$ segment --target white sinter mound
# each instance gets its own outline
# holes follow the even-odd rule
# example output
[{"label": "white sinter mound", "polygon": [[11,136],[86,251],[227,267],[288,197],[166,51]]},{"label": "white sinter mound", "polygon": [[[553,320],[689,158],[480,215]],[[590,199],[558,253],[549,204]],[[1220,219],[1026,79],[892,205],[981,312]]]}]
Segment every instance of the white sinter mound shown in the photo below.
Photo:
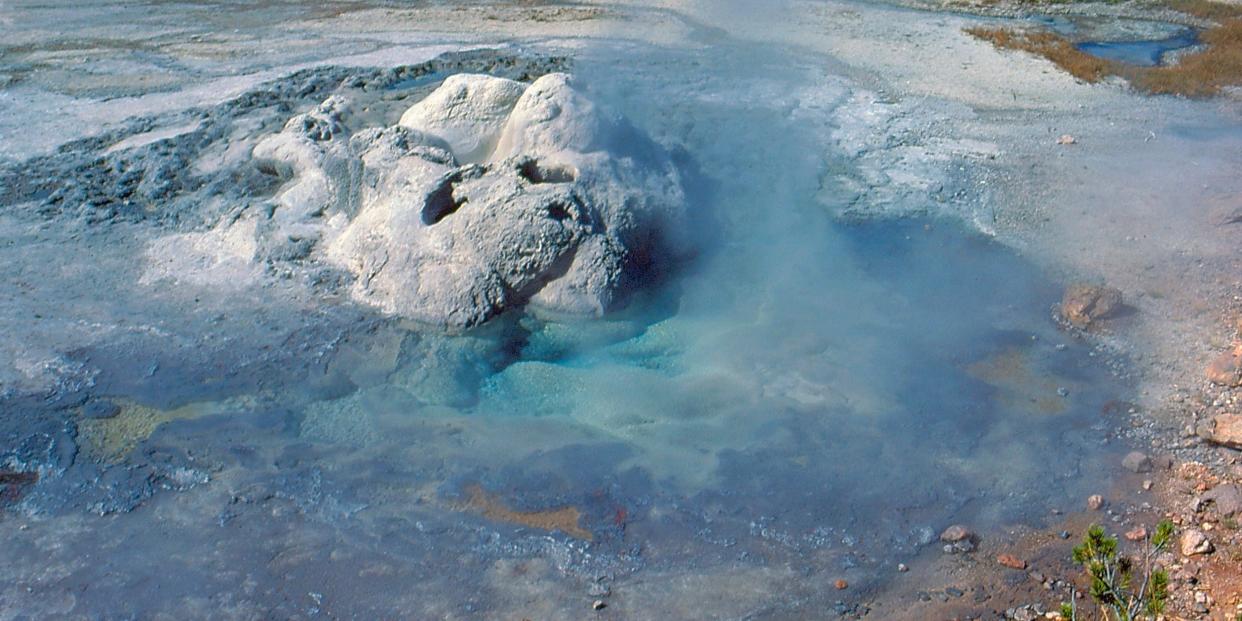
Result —
[{"label": "white sinter mound", "polygon": [[281,132],[257,144],[253,155],[260,166],[287,178],[260,233],[269,257],[324,260],[353,274],[352,296],[390,313],[455,329],[475,325],[510,307],[527,303],[556,312],[599,315],[610,306],[627,276],[654,261],[685,253],[685,201],[678,175],[665,152],[618,117],[603,111],[574,88],[568,74],[549,74],[530,85],[483,75],[456,75],[405,113],[397,126],[350,132],[345,126],[349,102],[333,97],[308,113],[293,117]]}]

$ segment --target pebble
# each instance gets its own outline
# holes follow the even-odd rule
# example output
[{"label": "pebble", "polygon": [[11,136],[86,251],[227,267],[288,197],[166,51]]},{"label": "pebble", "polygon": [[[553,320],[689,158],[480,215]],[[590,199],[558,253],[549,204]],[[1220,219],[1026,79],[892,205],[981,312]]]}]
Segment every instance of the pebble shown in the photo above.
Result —
[{"label": "pebble", "polygon": [[1180,549],[1183,556],[1191,556],[1210,553],[1213,549],[1213,545],[1206,535],[1202,531],[1195,529],[1189,529],[1182,534],[1180,541]]},{"label": "pebble", "polygon": [[842,579],[837,579],[834,584],[835,588],[838,590],[844,590],[848,588],[848,582]]},{"label": "pebble", "polygon": [[1105,501],[1101,495],[1096,494],[1088,497],[1087,501],[1087,505],[1090,510],[1097,511],[1103,508]]},{"label": "pebble", "polygon": [[608,606],[603,600],[595,600],[592,605],[592,609],[596,611],[602,610]]},{"label": "pebble", "polygon": [[1057,145],[1073,145],[1077,143],[1076,139],[1073,135],[1067,134],[1062,134],[1057,140]]},{"label": "pebble", "polygon": [[1003,566],[1019,570],[1025,569],[1027,565],[1025,561],[1010,554],[1004,553],[996,556],[996,561]]},{"label": "pebble", "polygon": [[1125,533],[1125,538],[1130,541],[1134,542],[1146,540],[1147,532],[1145,528],[1141,526],[1139,526]]},{"label": "pebble", "polygon": [[897,566],[897,571],[902,573],[910,571],[907,565],[903,563],[899,563]]}]

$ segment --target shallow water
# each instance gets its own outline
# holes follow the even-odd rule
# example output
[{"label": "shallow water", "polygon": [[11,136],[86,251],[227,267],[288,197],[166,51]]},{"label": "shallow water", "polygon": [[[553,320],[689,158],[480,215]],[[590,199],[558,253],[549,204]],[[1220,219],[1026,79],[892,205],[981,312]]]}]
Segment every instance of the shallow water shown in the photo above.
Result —
[{"label": "shallow water", "polygon": [[1198,31],[1188,28],[1171,36],[1159,39],[1141,40],[1087,41],[1076,44],[1077,49],[1098,57],[1137,66],[1156,66],[1164,64],[1166,55],[1171,52],[1191,47],[1199,43]]},{"label": "shallow water", "polygon": [[[659,274],[623,308],[597,321],[514,313],[464,335],[444,335],[386,319],[358,321],[328,348],[306,348],[307,378],[192,390],[196,403],[151,404],[146,397],[194,373],[149,369],[162,385],[107,395],[122,407],[117,418],[77,422],[84,456],[115,466],[104,475],[163,489],[132,512],[102,517],[69,512],[43,517],[1,546],[14,567],[50,566],[52,575],[17,569],[24,607],[49,613],[89,610],[120,616],[179,610],[183,615],[394,616],[417,618],[579,618],[604,591],[615,618],[797,618],[829,609],[848,615],[889,580],[895,563],[940,552],[934,536],[949,523],[965,522],[985,536],[1015,524],[1040,524],[1051,510],[1101,489],[1116,462],[1104,413],[1128,391],[1087,347],[1057,329],[1049,315],[1061,288],[1011,251],[942,220],[844,224],[829,215],[836,202],[870,198],[834,185],[849,163],[828,152],[831,112],[849,96],[849,84],[795,53],[736,44],[698,53],[599,47],[581,55],[575,71],[595,92],[665,144],[676,145],[698,213],[701,253],[694,261]],[[845,596],[822,587],[839,576],[857,585]]]}]

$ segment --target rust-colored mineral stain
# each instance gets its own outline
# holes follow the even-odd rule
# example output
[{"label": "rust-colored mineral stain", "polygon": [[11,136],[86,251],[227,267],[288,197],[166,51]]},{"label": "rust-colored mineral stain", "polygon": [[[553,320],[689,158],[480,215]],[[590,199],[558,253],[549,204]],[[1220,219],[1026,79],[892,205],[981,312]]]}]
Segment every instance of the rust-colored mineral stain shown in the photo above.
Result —
[{"label": "rust-colored mineral stain", "polygon": [[504,522],[550,531],[560,531],[579,539],[591,541],[594,537],[590,531],[580,526],[581,513],[577,507],[569,506],[533,511],[517,511],[507,506],[496,495],[490,494],[477,484],[469,486],[466,490],[468,496],[466,507],[493,521]]},{"label": "rust-colored mineral stain", "polygon": [[989,358],[967,365],[966,370],[969,375],[998,389],[1000,400],[1006,405],[1015,409],[1042,414],[1060,414],[1068,409],[1066,401],[1057,394],[1058,383],[1051,377],[1034,368],[1027,352],[1012,346]]}]

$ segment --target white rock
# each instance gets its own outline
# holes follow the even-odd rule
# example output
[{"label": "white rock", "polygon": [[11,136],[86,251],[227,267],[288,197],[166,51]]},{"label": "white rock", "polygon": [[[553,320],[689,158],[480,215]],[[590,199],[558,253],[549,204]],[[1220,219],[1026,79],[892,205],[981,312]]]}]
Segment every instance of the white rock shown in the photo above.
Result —
[{"label": "white rock", "polygon": [[1180,549],[1183,556],[1190,556],[1210,553],[1213,549],[1213,545],[1208,538],[1203,532],[1196,529],[1189,529],[1182,534],[1180,541]]},{"label": "white rock", "polygon": [[514,106],[527,89],[525,84],[511,80],[478,74],[458,74],[449,77],[430,95],[407,110],[398,122],[400,126],[417,129],[439,137],[447,142],[458,159],[463,162],[480,162],[488,158]]},{"label": "white rock", "polygon": [[593,315],[605,313],[625,285],[628,267],[684,255],[690,250],[684,198],[677,170],[661,148],[621,119],[602,110],[574,88],[568,75],[551,73],[529,86],[486,76],[455,76],[405,113],[398,127],[364,129],[351,137],[340,121],[346,102],[333,98],[309,113],[292,118],[281,133],[258,144],[254,154],[258,163],[289,179],[275,198],[275,210],[265,231],[269,248],[292,244],[293,250],[270,250],[268,256],[310,257],[338,266],[353,275],[352,297],[389,313],[450,328],[475,326],[507,308],[527,303],[554,312]]}]

